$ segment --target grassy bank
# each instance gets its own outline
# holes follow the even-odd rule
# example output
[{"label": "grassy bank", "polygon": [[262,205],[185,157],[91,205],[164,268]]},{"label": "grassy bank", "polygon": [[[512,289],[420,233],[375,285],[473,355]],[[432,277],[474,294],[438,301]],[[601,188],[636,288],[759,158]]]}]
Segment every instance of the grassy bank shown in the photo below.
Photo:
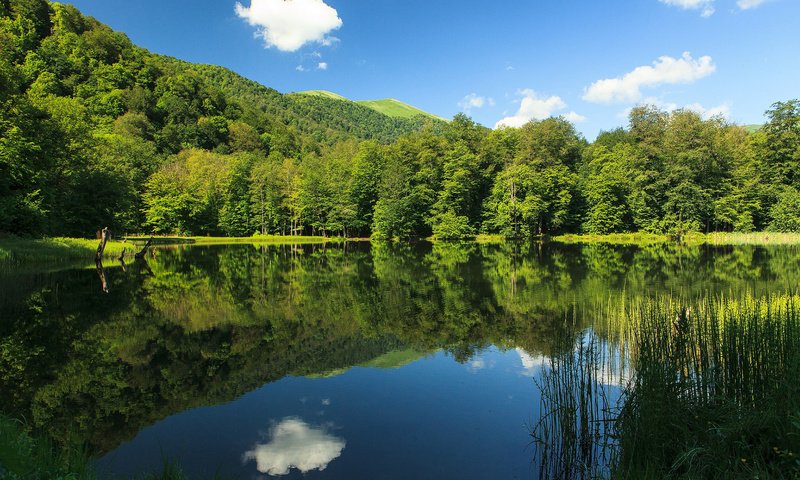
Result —
[{"label": "grassy bank", "polygon": [[[347,241],[368,241],[369,239],[334,237],[309,236],[256,235],[249,237],[215,237],[193,236],[182,237],[180,236],[161,236],[153,237],[153,244],[158,245],[190,244],[195,245],[226,244],[304,244],[339,243]],[[127,241],[143,242],[147,241],[150,237],[136,237],[125,237]]]},{"label": "grassy bank", "polygon": [[[79,260],[92,260],[99,244],[99,240],[94,239],[56,238],[32,239],[13,237],[0,238],[0,264],[11,265],[39,262],[43,263],[64,262]],[[130,254],[136,246],[131,243],[118,241],[109,241],[105,247],[104,258],[115,258],[120,256],[124,248]]]},{"label": "grassy bank", "polygon": [[[92,261],[100,240],[92,239],[65,238],[63,237],[35,239],[12,237],[0,237],[0,265],[10,266],[37,263],[52,263],[82,261]],[[153,245],[177,245],[184,244],[201,245],[224,244],[312,244],[335,243],[347,241],[360,241],[369,239],[345,239],[340,237],[284,236],[255,236],[238,238],[226,237],[154,237]],[[118,258],[124,249],[127,255],[133,255],[150,237],[127,237],[122,240],[112,240],[107,243],[104,253],[104,259]]]},{"label": "grassy bank", "polygon": [[659,243],[665,243],[670,241],[670,238],[666,235],[643,233],[620,233],[616,234],[601,235],[585,234],[569,234],[550,237],[551,241],[559,243],[571,244],[586,243],[598,243],[628,245],[635,245]]},{"label": "grassy bank", "polygon": [[[692,245],[704,244],[715,245],[800,245],[800,233],[788,233],[766,232],[744,233],[715,232],[706,234],[700,233],[691,233],[684,236],[680,242]],[[620,234],[597,235],[585,235],[571,234],[551,237],[551,241],[559,243],[571,244],[586,243],[597,243],[627,245],[640,245],[675,242],[675,240],[666,235],[643,233],[618,233]]]}]

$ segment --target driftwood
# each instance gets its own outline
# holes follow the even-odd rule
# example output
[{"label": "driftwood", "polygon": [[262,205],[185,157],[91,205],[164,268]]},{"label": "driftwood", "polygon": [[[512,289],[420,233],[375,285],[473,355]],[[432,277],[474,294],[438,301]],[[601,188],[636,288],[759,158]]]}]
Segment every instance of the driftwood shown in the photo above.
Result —
[{"label": "driftwood", "polygon": [[152,235],[144,246],[141,251],[135,254],[135,257],[137,260],[144,259],[148,249],[152,243],[153,239]]}]

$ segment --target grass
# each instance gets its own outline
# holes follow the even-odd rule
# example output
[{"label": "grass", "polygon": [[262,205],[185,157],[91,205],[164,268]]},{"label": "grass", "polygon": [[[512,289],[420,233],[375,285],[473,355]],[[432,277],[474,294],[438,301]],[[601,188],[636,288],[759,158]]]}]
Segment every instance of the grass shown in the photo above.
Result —
[{"label": "grass", "polygon": [[[438,116],[429,113],[400,101],[395,99],[384,99],[380,100],[363,100],[353,102],[369,108],[390,117],[401,118],[412,118],[420,115],[429,118],[445,121],[447,120]],[[297,92],[298,95],[304,95],[315,96],[344,101],[352,101],[345,97],[329,91],[321,90],[311,90],[307,91]]]},{"label": "grass", "polygon": [[[338,243],[346,241],[361,241],[365,239],[358,239],[339,237],[304,236],[260,235],[256,235],[249,237],[214,237],[192,236],[185,237],[177,236],[162,236],[154,237],[153,244],[157,245],[190,244],[198,245],[221,244],[262,244],[266,243],[277,244],[281,244]],[[128,241],[143,242],[151,237],[126,237]]]},{"label": "grass", "polygon": [[[51,263],[81,260],[93,260],[100,240],[93,239],[81,239],[57,237],[53,238],[30,239],[15,237],[2,237],[0,241],[0,265],[18,265],[30,263]],[[119,241],[109,241],[105,247],[104,258],[117,258],[126,249],[129,254],[136,248],[133,244]]]},{"label": "grass", "polygon": [[615,234],[600,235],[588,234],[570,234],[551,237],[550,240],[554,242],[567,244],[586,243],[600,243],[626,245],[629,244],[642,244],[665,243],[671,241],[667,235],[644,233],[617,233]]},{"label": "grass", "polygon": [[445,119],[429,113],[395,99],[384,99],[380,100],[366,100],[355,102],[372,109],[390,117],[405,118],[412,118],[421,115],[433,119],[446,121]]},{"label": "grass", "polygon": [[[757,232],[753,233],[712,232],[707,234],[699,233],[688,233],[681,241],[687,244],[732,245],[789,245],[800,244],[800,233]],[[604,235],[582,234],[571,234],[551,237],[551,241],[568,244],[587,243],[597,243],[627,245],[641,245],[674,242],[669,236],[660,234],[638,233],[620,233]]]},{"label": "grass", "polygon": [[310,90],[308,91],[297,92],[297,94],[313,96],[325,97],[326,98],[338,100],[349,101],[347,98],[329,91],[321,90]]},{"label": "grass", "polygon": [[[800,296],[790,295],[756,298],[746,295],[738,298],[710,297],[694,300],[670,296],[633,304],[623,302],[608,305],[594,315],[619,327],[610,334],[619,350],[596,349],[597,333],[554,361],[539,383],[542,392],[543,420],[532,433],[537,437],[542,478],[655,478],[705,479],[800,478],[800,330]],[[618,401],[610,402],[603,387],[610,372],[612,378],[623,379]],[[614,359],[625,359],[613,370]]]},{"label": "grass", "polygon": [[705,243],[715,245],[787,245],[800,244],[800,233],[761,232],[749,233],[721,233],[710,233],[705,235]]}]

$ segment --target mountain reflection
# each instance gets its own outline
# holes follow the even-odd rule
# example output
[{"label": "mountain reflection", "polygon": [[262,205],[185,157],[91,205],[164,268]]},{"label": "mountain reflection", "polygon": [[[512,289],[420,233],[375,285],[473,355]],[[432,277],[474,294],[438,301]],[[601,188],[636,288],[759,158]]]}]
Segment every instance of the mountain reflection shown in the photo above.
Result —
[{"label": "mountain reflection", "polygon": [[284,419],[273,427],[270,432],[270,441],[265,444],[257,444],[250,450],[244,453],[243,458],[244,462],[255,461],[258,472],[276,476],[287,475],[293,467],[304,473],[316,470],[324,470],[331,461],[339,457],[347,444],[344,440],[329,433],[323,427],[313,427],[298,418],[289,417]]}]

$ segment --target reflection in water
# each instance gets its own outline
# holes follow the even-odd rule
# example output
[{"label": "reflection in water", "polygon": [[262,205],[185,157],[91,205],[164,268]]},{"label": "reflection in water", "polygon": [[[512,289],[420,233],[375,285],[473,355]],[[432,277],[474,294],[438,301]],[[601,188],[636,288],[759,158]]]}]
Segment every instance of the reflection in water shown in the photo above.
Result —
[{"label": "reflection in water", "polygon": [[[613,344],[624,317],[600,324],[592,306],[680,292],[690,296],[711,292],[763,294],[796,290],[800,256],[798,247],[715,247],[651,245],[645,247],[536,244],[365,244],[308,247],[233,245],[160,249],[158,255],[120,267],[107,265],[102,273],[87,269],[0,272],[0,412],[25,419],[59,445],[78,439],[95,456],[110,452],[159,420],[195,407],[222,404],[264,385],[291,376],[328,379],[357,365],[385,368],[402,366],[441,349],[466,366],[476,382],[504,374],[485,353],[493,346],[514,356],[514,379],[527,381],[547,368],[548,358],[576,351],[574,342],[591,326],[603,351]],[[593,374],[600,387],[624,385],[619,375],[599,370]],[[425,391],[430,374],[417,376],[409,385]],[[559,340],[567,323],[575,326],[565,344]],[[355,457],[358,435],[352,433],[348,457]],[[232,462],[239,466],[244,444],[236,447]],[[473,411],[467,422],[487,417]],[[281,417],[296,413],[291,410],[270,415]],[[492,409],[492,428],[500,408]],[[445,447],[453,438],[436,439]]]},{"label": "reflection in water", "polygon": [[324,470],[330,462],[340,456],[346,444],[344,440],[326,432],[322,427],[312,427],[299,419],[290,417],[283,420],[273,427],[270,432],[270,441],[265,444],[258,444],[251,450],[244,453],[243,458],[245,462],[255,460],[259,472],[271,475],[287,475],[293,467],[304,473],[316,470]]},{"label": "reflection in water", "polygon": [[521,348],[515,349],[521,360],[523,369],[523,374],[527,376],[533,376],[539,368],[541,368],[546,363],[546,357],[540,355],[536,356],[533,356]]}]

